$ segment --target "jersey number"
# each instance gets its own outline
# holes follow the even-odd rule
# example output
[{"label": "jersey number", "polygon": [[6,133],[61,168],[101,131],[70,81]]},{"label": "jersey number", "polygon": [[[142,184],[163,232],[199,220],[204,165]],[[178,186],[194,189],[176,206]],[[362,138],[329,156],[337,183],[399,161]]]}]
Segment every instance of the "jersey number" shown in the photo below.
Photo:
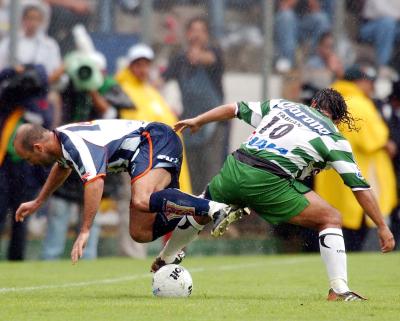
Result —
[{"label": "jersey number", "polygon": [[[269,135],[269,138],[274,139],[280,138],[287,134],[288,133],[294,128],[294,124],[283,124],[274,128]],[[272,120],[262,128],[260,129],[259,133],[262,134],[268,129],[270,128],[277,123],[280,119],[279,117],[275,116],[274,116]]]}]

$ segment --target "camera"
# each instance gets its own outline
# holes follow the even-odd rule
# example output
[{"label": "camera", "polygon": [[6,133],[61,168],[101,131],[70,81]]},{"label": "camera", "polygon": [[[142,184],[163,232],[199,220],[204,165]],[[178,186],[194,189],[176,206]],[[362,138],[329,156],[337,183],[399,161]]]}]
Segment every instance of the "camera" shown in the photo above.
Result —
[{"label": "camera", "polygon": [[95,58],[90,54],[89,54],[76,51],[69,53],[65,59],[65,68],[66,72],[70,78],[74,86],[78,90],[87,91],[99,89],[102,85],[104,80],[102,73]]},{"label": "camera", "polygon": [[40,97],[46,94],[48,87],[46,72],[42,66],[38,65],[24,65],[22,70],[20,72],[13,68],[5,68],[0,74],[0,102],[4,105],[11,107],[20,104],[29,99],[36,97]]}]

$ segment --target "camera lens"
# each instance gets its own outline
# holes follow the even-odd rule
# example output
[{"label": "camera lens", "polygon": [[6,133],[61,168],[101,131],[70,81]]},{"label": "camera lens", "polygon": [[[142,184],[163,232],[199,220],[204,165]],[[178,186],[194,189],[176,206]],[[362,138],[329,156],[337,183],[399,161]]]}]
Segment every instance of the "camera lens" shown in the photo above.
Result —
[{"label": "camera lens", "polygon": [[91,68],[92,67],[86,66],[81,66],[78,70],[77,74],[79,78],[79,79],[83,80],[87,80],[91,77],[93,72]]}]

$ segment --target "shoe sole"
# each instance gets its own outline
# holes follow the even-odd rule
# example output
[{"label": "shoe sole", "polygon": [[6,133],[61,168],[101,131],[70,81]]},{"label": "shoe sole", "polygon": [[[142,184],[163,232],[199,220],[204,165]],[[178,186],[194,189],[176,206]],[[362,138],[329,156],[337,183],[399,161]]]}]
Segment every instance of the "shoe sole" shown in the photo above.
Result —
[{"label": "shoe sole", "polygon": [[334,292],[329,292],[328,294],[327,301],[332,301],[330,302],[336,301],[336,302],[340,301],[344,302],[363,301],[367,301],[367,298],[363,297],[360,295],[354,292],[351,292],[351,295],[347,296],[349,297],[344,297]]},{"label": "shoe sole", "polygon": [[223,235],[228,229],[229,225],[236,221],[240,220],[243,216],[244,215],[249,215],[251,211],[247,208],[244,209],[240,208],[236,210],[232,210],[211,232],[212,237],[219,237]]}]

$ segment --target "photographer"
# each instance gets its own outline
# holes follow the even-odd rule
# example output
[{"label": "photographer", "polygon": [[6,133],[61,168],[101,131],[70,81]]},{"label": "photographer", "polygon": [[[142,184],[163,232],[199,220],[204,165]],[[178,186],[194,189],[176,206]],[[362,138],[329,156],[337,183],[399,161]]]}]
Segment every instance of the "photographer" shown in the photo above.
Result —
[{"label": "photographer", "polygon": [[24,260],[26,237],[26,222],[17,222],[11,218],[20,202],[32,198],[37,192],[45,176],[43,169],[30,165],[17,156],[12,145],[13,137],[19,125],[26,122],[40,124],[48,128],[52,120],[52,111],[46,99],[48,90],[47,77],[43,66],[37,65],[24,65],[13,68],[6,68],[0,72],[0,129],[1,133],[0,146],[0,233],[3,232],[8,216],[11,220],[11,236],[7,256],[8,260]]}]

